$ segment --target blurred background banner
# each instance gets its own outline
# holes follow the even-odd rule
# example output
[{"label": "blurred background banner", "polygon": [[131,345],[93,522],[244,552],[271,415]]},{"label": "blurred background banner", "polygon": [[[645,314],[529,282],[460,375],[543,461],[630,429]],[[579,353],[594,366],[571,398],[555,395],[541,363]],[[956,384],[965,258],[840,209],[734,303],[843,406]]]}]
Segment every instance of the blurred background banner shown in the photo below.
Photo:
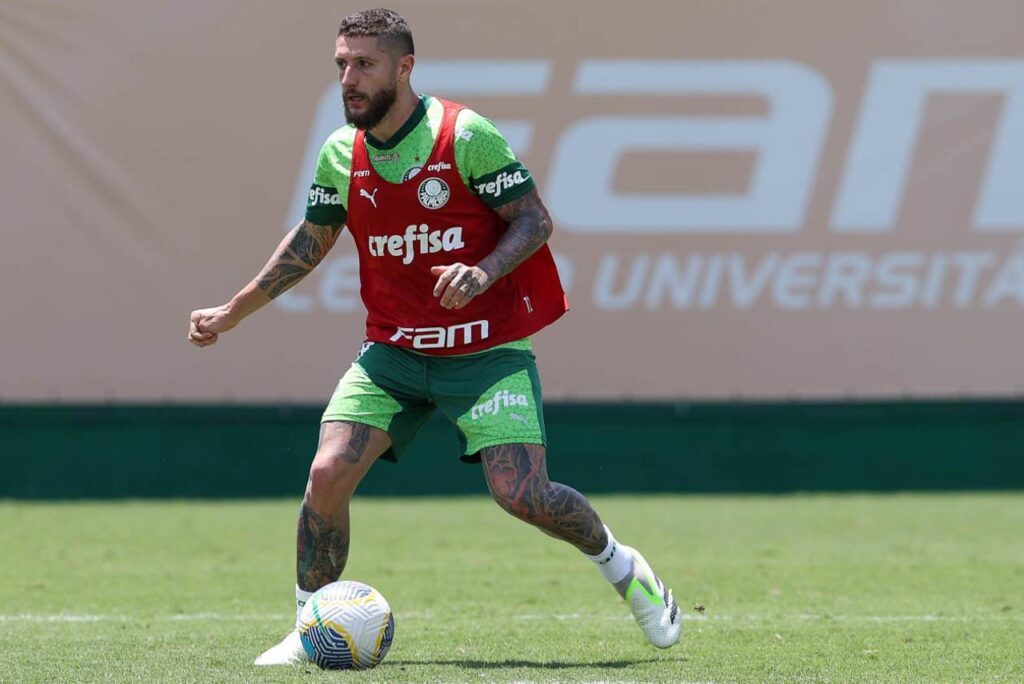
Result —
[{"label": "blurred background banner", "polygon": [[[552,242],[574,307],[568,317],[535,338],[547,397],[558,399],[821,399],[1020,395],[1024,385],[1024,246],[1024,22],[1019,2],[930,0],[835,2],[640,2],[625,16],[618,1],[557,2],[393,2],[412,25],[419,56],[412,83],[417,90],[464,102],[497,122],[534,174],[557,225]],[[205,351],[185,342],[189,310],[222,303],[257,272],[287,228],[300,218],[319,145],[343,120],[332,52],[337,22],[357,5],[242,1],[10,0],[0,4],[0,195],[2,205],[0,395],[2,402],[324,401],[358,350],[364,329],[354,252],[346,235],[311,278]]]}]

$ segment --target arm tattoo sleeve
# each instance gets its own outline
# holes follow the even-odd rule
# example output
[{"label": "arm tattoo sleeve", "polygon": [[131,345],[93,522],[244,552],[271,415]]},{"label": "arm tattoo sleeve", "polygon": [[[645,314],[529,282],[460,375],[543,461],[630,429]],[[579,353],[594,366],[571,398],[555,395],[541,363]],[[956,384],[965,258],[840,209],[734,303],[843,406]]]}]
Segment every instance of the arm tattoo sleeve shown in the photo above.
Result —
[{"label": "arm tattoo sleeve", "polygon": [[500,207],[495,210],[509,225],[492,253],[486,257],[478,264],[488,275],[492,281],[505,276],[539,249],[550,237],[552,230],[552,220],[535,189],[526,195]]},{"label": "arm tattoo sleeve", "polygon": [[258,276],[258,286],[267,296],[273,299],[297,283],[316,267],[323,259],[334,243],[341,231],[343,225],[317,225],[305,220],[297,226],[281,244],[273,256]]}]

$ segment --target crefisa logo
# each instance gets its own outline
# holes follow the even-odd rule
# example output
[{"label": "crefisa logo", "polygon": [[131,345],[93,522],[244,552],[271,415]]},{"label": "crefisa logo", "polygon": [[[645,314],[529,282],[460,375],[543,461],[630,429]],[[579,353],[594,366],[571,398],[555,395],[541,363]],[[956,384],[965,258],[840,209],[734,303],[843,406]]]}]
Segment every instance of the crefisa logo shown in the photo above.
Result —
[{"label": "crefisa logo", "polygon": [[[507,390],[495,392],[494,397],[471,408],[471,420],[477,420],[482,417],[488,415],[496,415],[501,412],[504,408],[517,407],[529,408],[529,402],[527,396],[523,394],[517,394],[511,393]],[[520,420],[522,416],[517,416]]]},{"label": "crefisa logo", "polygon": [[321,205],[341,205],[343,201],[342,197],[333,188],[325,188],[321,186],[314,186],[308,193],[309,206],[313,207]]},{"label": "crefisa logo", "polygon": [[433,210],[443,207],[448,201],[450,197],[450,189],[446,182],[436,177],[431,177],[426,179],[419,185],[418,192],[418,197],[421,204],[426,208]]}]

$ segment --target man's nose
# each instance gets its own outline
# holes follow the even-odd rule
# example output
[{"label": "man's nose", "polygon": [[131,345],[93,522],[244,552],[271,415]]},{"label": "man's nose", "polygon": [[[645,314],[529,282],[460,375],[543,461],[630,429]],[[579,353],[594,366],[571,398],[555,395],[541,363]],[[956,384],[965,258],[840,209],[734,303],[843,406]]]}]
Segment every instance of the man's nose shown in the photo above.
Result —
[{"label": "man's nose", "polygon": [[343,86],[349,86],[354,85],[357,81],[357,73],[355,69],[350,66],[346,66],[342,71],[340,75],[340,81]]}]

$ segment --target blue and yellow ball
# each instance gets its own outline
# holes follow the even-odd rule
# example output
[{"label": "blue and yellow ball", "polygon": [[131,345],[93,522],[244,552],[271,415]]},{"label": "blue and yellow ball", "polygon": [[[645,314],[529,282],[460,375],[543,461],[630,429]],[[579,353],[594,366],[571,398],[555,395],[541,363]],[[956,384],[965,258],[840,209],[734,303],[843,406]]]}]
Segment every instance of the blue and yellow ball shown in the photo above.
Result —
[{"label": "blue and yellow ball", "polygon": [[311,661],[325,669],[369,669],[380,663],[390,649],[394,634],[394,618],[387,600],[373,587],[357,581],[339,581],[325,586],[313,594],[301,611],[299,633],[303,646]]}]

